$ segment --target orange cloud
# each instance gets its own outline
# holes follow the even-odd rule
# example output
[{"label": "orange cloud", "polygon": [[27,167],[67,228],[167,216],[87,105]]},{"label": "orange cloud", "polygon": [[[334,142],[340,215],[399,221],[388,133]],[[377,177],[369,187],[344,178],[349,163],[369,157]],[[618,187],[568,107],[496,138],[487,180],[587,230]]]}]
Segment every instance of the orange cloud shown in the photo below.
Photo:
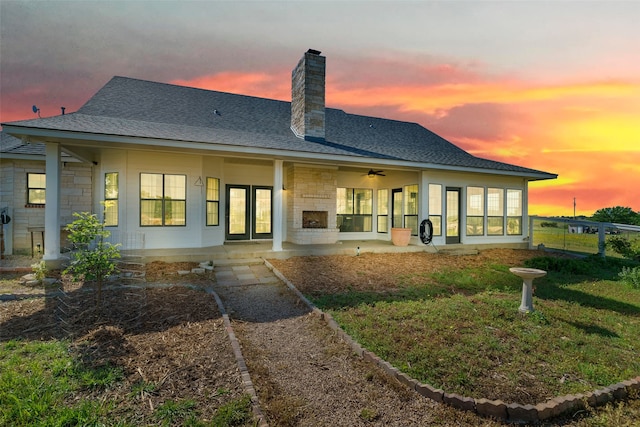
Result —
[{"label": "orange cloud", "polygon": [[605,96],[638,96],[640,92],[640,84],[635,84],[624,82],[599,82],[537,87],[528,87],[525,83],[506,81],[504,82],[490,82],[445,84],[433,86],[426,86],[418,84],[398,86],[366,87],[331,93],[331,99],[338,104],[351,106],[388,105],[398,106],[399,111],[419,111],[430,114],[437,114],[452,108],[463,105],[481,103],[512,104],[554,100],[560,98],[581,98]]},{"label": "orange cloud", "polygon": [[[573,215],[573,197],[578,199],[577,213],[590,215],[599,208],[616,205],[629,206],[640,212],[640,197],[629,181],[640,182],[640,127],[638,119],[640,108],[640,82],[611,80],[588,81],[559,84],[520,81],[510,78],[482,77],[479,73],[446,64],[421,65],[398,73],[394,79],[390,73],[399,69],[384,61],[377,61],[376,74],[363,72],[357,81],[343,81],[351,74],[340,70],[327,78],[327,106],[345,109],[349,112],[419,122],[475,155],[559,174],[558,180],[532,183],[529,201],[530,212],[545,215]],[[290,100],[289,73],[283,71],[276,74],[246,73],[223,73],[187,81],[173,81],[179,84],[286,100]]]}]

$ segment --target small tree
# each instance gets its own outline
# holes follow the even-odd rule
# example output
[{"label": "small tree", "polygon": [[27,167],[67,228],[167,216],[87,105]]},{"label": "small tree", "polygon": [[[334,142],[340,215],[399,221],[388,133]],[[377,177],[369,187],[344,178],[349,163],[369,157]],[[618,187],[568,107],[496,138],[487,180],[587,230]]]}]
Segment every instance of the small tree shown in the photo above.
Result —
[{"label": "small tree", "polygon": [[75,249],[72,253],[73,259],[69,267],[63,271],[71,275],[77,280],[94,281],[96,286],[96,304],[100,305],[103,282],[116,270],[116,264],[114,260],[120,257],[119,246],[103,240],[111,234],[104,227],[103,223],[99,221],[96,215],[85,212],[73,214],[76,219],[64,229],[69,232],[68,238]]},{"label": "small tree", "polygon": [[634,259],[640,262],[640,238],[631,239],[616,235],[617,236],[612,236],[607,240],[606,245],[622,256],[629,259]]}]

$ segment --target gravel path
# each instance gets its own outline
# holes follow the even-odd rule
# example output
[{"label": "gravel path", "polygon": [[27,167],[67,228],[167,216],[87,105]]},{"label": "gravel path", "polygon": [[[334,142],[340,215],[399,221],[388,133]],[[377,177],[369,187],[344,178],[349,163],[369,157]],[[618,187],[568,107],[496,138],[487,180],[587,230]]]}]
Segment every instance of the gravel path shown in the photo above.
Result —
[{"label": "gravel path", "polygon": [[322,426],[361,426],[370,425],[399,426],[444,424],[436,420],[434,408],[441,406],[410,391],[394,380],[388,380],[378,368],[365,362],[357,356],[316,316],[282,283],[217,285],[216,289],[231,317],[264,412],[270,425]]}]

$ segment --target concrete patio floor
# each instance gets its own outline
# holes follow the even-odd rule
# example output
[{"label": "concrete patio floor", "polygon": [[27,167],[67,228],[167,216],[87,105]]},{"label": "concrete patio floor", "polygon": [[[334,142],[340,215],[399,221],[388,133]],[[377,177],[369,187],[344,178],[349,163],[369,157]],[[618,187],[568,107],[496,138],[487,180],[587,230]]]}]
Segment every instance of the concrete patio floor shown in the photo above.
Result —
[{"label": "concrete patio floor", "polygon": [[355,255],[359,253],[396,253],[419,252],[436,252],[437,250],[433,245],[413,244],[406,246],[394,246],[390,241],[370,240],[355,240],[353,241],[342,241],[335,244],[301,245],[284,242],[282,251],[272,251],[272,241],[227,242],[223,245],[200,248],[154,249],[122,250],[121,254],[140,256],[144,258],[145,262],[158,261],[172,262],[187,261],[195,262],[212,261],[217,264],[225,260],[270,259],[284,259],[296,256]]}]

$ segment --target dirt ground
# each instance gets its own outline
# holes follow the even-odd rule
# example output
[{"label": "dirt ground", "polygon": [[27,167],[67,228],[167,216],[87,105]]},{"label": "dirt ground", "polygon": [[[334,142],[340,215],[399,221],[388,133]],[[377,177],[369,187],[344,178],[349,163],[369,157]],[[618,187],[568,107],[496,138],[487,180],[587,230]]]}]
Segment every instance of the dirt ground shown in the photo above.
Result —
[{"label": "dirt ground", "polygon": [[[98,392],[89,390],[75,396],[75,400],[91,397],[117,401],[115,415],[122,414],[128,422],[137,425],[153,423],[152,411],[165,401],[193,400],[202,420],[211,419],[217,408],[244,393],[236,362],[215,300],[201,289],[194,289],[181,286],[169,286],[168,283],[211,283],[211,277],[196,275],[177,276],[174,272],[192,265],[154,263],[147,265],[147,279],[159,286],[152,288],[129,287],[124,283],[111,283],[104,289],[101,307],[95,307],[93,292],[64,278],[61,283],[37,291],[51,294],[48,298],[33,298],[0,303],[0,342],[20,338],[34,340],[70,339],[72,352],[88,366],[110,365],[120,367],[124,373],[124,380],[116,387]],[[19,275],[2,273],[0,287],[10,286],[15,293],[32,294],[37,290],[19,284]]]},{"label": "dirt ground", "polygon": [[[196,264],[148,263],[146,267],[146,288],[127,287],[118,282],[104,291],[102,309],[93,308],[93,293],[63,277],[62,284],[43,288],[29,288],[19,282],[19,274],[0,273],[0,295],[10,287],[12,293],[49,293],[51,298],[34,298],[0,303],[0,342],[20,337],[39,340],[69,338],[74,352],[83,360],[94,365],[108,362],[122,367],[126,377],[121,386],[106,391],[104,397],[118,401],[118,411],[128,415],[132,424],[153,424],[152,410],[166,400],[193,399],[203,419],[210,419],[217,407],[242,395],[243,389],[235,360],[215,300],[201,289],[212,285],[221,296],[230,313],[263,408],[271,425],[386,425],[497,426],[502,424],[422,398],[406,390],[357,357],[316,317],[297,301],[285,305],[284,300],[293,298],[283,285],[246,286],[224,289],[216,286],[214,274],[177,276],[177,270],[188,270]],[[297,257],[286,260],[269,260],[305,293],[330,292],[339,289],[381,290],[396,286],[393,277],[404,274],[427,273],[446,268],[457,268],[497,261],[520,267],[526,259],[540,255],[537,251],[498,250],[486,250],[477,255],[459,256],[436,254],[365,254],[354,256]],[[156,384],[156,390],[138,392],[132,399],[131,392],[142,382]],[[577,426],[594,425],[565,419],[554,425]]]},{"label": "dirt ground", "polygon": [[366,253],[359,256],[319,256],[297,257],[284,260],[268,260],[304,293],[334,293],[348,288],[358,291],[374,291],[393,290],[397,285],[397,276],[424,275],[447,269],[460,269],[498,262],[513,266],[522,266],[525,260],[542,255],[539,251],[530,250],[490,249],[474,255],[449,255],[433,253],[413,253],[379,254]]}]

